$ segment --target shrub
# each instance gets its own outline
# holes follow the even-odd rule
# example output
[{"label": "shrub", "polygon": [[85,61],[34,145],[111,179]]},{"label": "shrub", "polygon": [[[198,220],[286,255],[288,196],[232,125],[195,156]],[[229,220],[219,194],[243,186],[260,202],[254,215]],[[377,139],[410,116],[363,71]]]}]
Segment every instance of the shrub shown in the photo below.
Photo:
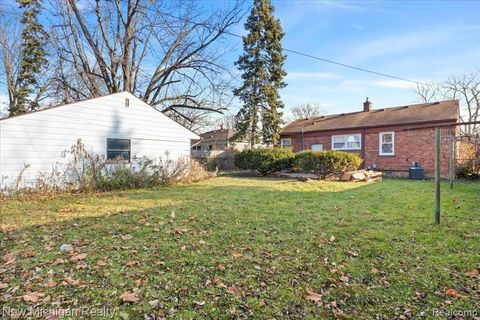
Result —
[{"label": "shrub", "polygon": [[256,149],[245,150],[235,155],[235,165],[241,169],[246,169],[255,170],[264,176],[281,170],[290,168],[292,166],[294,155],[291,150],[278,148],[260,148]]},{"label": "shrub", "polygon": [[456,174],[457,178],[461,179],[474,180],[480,180],[480,160],[472,159],[467,161],[466,161],[457,167],[456,172]]},{"label": "shrub", "polygon": [[357,170],[362,162],[362,159],[357,154],[353,153],[331,150],[329,151],[307,151],[300,153],[296,156],[295,165],[301,172],[312,172],[320,178],[323,179],[334,177],[338,177],[345,172],[350,171]]},{"label": "shrub", "polygon": [[96,192],[156,187],[181,182],[193,182],[213,177],[216,173],[207,172],[204,167],[195,161],[182,158],[174,160],[170,159],[168,153],[158,161],[145,158],[133,158],[130,163],[120,160],[106,160],[103,156],[89,154],[80,140],[71,149],[72,158],[68,165],[66,170],[62,171],[55,170],[50,173],[40,173],[34,184],[24,183],[24,174],[28,166],[23,169],[12,186],[6,186],[0,190],[0,198],[8,197],[25,198],[53,196],[61,192],[69,191]]}]

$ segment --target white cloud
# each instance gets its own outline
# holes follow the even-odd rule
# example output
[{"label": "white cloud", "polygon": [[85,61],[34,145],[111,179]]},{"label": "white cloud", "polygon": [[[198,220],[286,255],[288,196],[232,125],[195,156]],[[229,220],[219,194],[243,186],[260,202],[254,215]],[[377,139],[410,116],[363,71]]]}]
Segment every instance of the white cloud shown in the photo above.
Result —
[{"label": "white cloud", "polygon": [[351,27],[357,30],[363,30],[364,27],[362,25],[355,23],[351,23]]},{"label": "white cloud", "polygon": [[391,79],[393,80],[385,80],[373,81],[372,85],[385,88],[399,89],[403,89],[412,90],[416,88],[416,84],[415,83],[399,80]]},{"label": "white cloud", "polygon": [[424,31],[379,38],[362,44],[357,47],[352,49],[346,61],[356,61],[375,58],[377,57],[401,53],[431,47],[449,41],[454,36],[453,32],[446,32],[445,30],[437,32]]},{"label": "white cloud", "polygon": [[458,41],[459,35],[466,37],[469,35],[476,35],[480,26],[472,25],[469,26],[461,25],[455,26],[440,26],[422,30],[417,30],[412,32],[386,36],[363,42],[356,47],[350,48],[348,56],[343,59],[351,63],[363,60],[372,59],[384,56],[399,54],[412,53],[420,50],[429,49],[451,42]]},{"label": "white cloud", "polygon": [[330,8],[334,9],[343,10],[362,12],[372,12],[381,13],[385,14],[398,15],[398,12],[376,8],[371,5],[379,2],[375,1],[349,1],[327,0],[321,0],[315,3],[318,4],[317,8],[323,10]]}]

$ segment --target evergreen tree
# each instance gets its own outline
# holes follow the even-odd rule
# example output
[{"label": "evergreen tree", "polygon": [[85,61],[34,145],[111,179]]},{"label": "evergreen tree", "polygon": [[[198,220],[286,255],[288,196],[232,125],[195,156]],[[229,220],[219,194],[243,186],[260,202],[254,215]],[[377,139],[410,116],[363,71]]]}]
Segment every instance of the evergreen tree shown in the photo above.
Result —
[{"label": "evergreen tree", "polygon": [[17,103],[11,106],[9,110],[10,116],[27,112],[29,110],[35,110],[39,106],[29,100],[29,96],[38,88],[37,76],[41,73],[43,68],[47,65],[46,52],[44,47],[48,40],[48,35],[44,30],[38,19],[41,7],[40,0],[17,0],[20,8],[24,9],[21,21],[23,28],[21,35],[22,41],[22,48],[20,66],[17,82],[18,87],[17,94]]},{"label": "evergreen tree", "polygon": [[284,35],[281,28],[280,21],[273,16],[274,9],[269,0],[254,0],[254,4],[245,26],[249,34],[243,38],[244,53],[235,64],[242,73],[243,85],[234,90],[234,94],[244,103],[237,115],[236,132],[234,139],[249,137],[252,148],[262,137],[264,142],[278,146],[280,138],[280,127],[282,123],[281,118],[282,114],[281,110],[284,106],[280,98],[278,90],[286,86],[282,78],[287,75],[283,69],[283,65],[286,58],[282,50],[281,40]]}]

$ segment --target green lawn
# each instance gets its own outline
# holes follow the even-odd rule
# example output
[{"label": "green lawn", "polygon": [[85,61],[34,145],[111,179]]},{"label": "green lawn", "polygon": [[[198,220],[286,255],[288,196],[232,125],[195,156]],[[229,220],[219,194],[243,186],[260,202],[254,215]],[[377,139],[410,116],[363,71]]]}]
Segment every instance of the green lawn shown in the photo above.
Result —
[{"label": "green lawn", "polygon": [[[157,189],[106,193],[97,195],[63,195],[53,199],[24,202],[10,200],[0,203],[1,216],[0,305],[17,309],[35,305],[47,308],[112,307],[116,318],[143,319],[144,314],[185,319],[194,318],[304,318],[389,319],[401,317],[434,318],[434,310],[477,311],[480,317],[480,279],[477,274],[480,263],[480,184],[458,183],[453,191],[442,185],[442,221],[440,227],[433,224],[433,183],[429,181],[385,180],[377,183],[303,182],[288,180],[221,177],[198,183]],[[62,243],[74,243],[75,252],[62,254],[58,249]],[[126,300],[139,300],[132,303],[121,301]]]}]

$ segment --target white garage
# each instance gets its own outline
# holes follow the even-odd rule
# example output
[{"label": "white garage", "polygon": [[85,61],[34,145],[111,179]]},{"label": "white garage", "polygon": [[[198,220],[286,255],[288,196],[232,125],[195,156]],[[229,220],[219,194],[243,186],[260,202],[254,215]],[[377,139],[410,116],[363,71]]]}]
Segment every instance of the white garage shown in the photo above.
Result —
[{"label": "white garage", "polygon": [[27,184],[34,181],[40,174],[55,171],[62,171],[71,161],[70,149],[80,139],[89,153],[101,155],[109,159],[121,157],[127,161],[137,158],[161,159],[167,151],[170,159],[186,158],[190,156],[191,140],[200,138],[195,134],[128,92],[121,92],[70,104],[50,108],[39,111],[0,120],[0,186],[4,187],[13,184],[22,171],[22,180]]}]

